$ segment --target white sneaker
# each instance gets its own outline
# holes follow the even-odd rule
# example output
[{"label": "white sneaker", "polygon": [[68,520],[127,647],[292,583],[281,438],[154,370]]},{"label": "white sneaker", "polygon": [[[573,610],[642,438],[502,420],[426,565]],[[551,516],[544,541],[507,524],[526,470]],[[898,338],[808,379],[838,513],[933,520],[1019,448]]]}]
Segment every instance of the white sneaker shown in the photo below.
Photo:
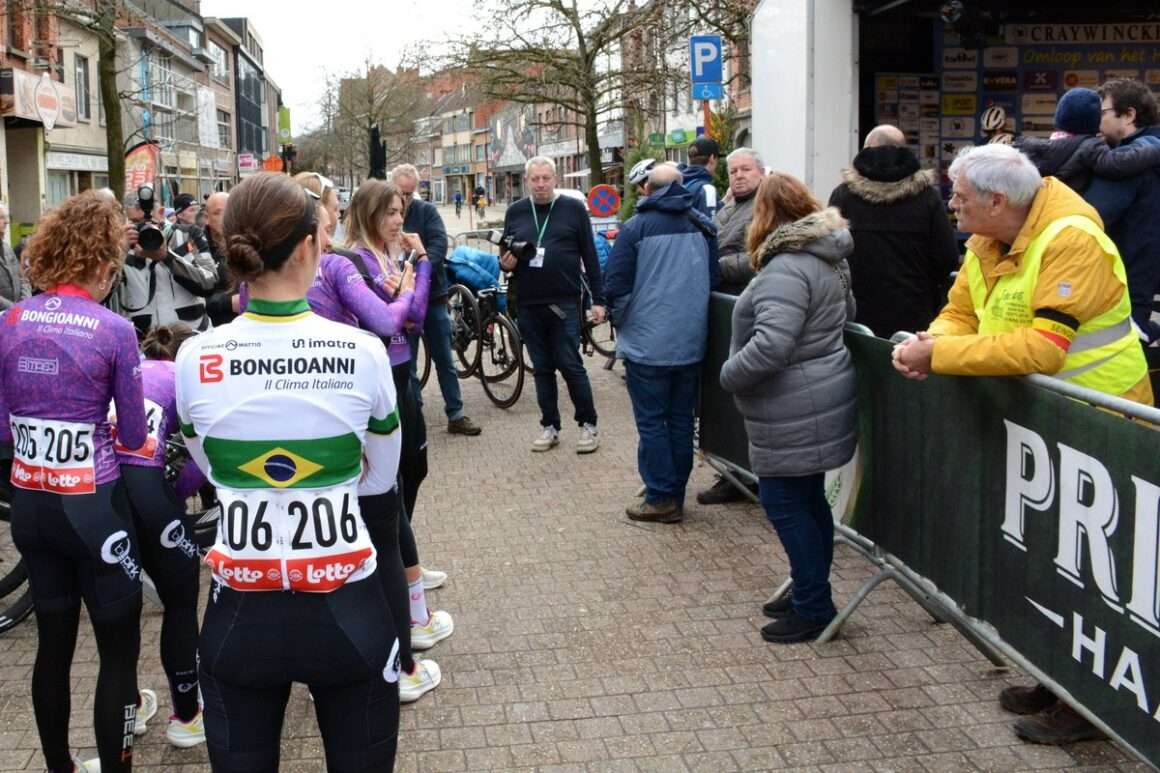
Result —
[{"label": "white sneaker", "polygon": [[175,714],[169,718],[166,736],[170,743],[177,748],[190,748],[205,742],[206,740],[203,717],[203,711],[199,710],[195,717],[188,722],[182,722]]},{"label": "white sneaker", "polygon": [[429,620],[427,624],[422,626],[412,622],[411,629],[411,645],[413,650],[425,650],[429,649],[439,642],[449,637],[454,632],[454,625],[452,617],[447,611],[437,610],[429,613]]},{"label": "white sneaker", "polygon": [[82,761],[73,754],[72,759],[74,766],[74,773],[101,773],[101,764],[99,758],[87,761]]},{"label": "white sneaker", "polygon": [[595,452],[598,448],[600,443],[598,430],[595,425],[585,423],[581,429],[581,435],[576,448],[577,454],[585,454]]},{"label": "white sneaker", "polygon": [[544,427],[540,435],[532,442],[532,452],[545,452],[559,444],[559,431],[553,427]]},{"label": "white sneaker", "polygon": [[416,701],[424,695],[437,687],[441,682],[442,677],[440,668],[435,661],[428,659],[416,659],[414,672],[410,675],[402,671],[399,681],[400,703],[408,703]]},{"label": "white sneaker", "polygon": [[147,722],[155,716],[158,710],[158,700],[156,694],[153,690],[146,688],[140,688],[139,691],[141,702],[137,709],[135,724],[133,732],[136,736],[144,735],[147,731]]},{"label": "white sneaker", "polygon": [[421,566],[421,574],[424,590],[431,590],[439,588],[444,585],[448,578],[447,573],[441,571],[428,569]]}]

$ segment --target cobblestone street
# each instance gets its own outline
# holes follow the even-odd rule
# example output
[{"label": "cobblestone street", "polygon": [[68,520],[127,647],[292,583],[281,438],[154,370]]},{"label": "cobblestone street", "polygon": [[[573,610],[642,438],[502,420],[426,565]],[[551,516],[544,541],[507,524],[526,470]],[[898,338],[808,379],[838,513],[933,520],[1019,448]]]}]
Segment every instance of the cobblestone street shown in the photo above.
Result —
[{"label": "cobblestone street", "polygon": [[[898,589],[886,583],[873,593],[834,643],[778,646],[762,642],[760,606],[787,571],[786,559],[760,509],[746,504],[709,508],[696,505],[691,493],[713,482],[707,466],[695,468],[685,522],[674,526],[632,524],[622,512],[640,483],[635,472],[635,434],[620,369],[605,371],[590,361],[604,445],[594,456],[575,455],[576,427],[565,426],[560,447],[547,454],[529,453],[539,420],[530,376],[518,405],[506,412],[492,408],[476,380],[463,383],[468,415],[485,429],[477,439],[446,435],[436,379],[425,390],[432,472],[421,492],[415,523],[424,564],[450,572],[449,584],[431,594],[432,604],[454,615],[456,633],[428,653],[443,667],[444,684],[419,702],[402,708],[398,771],[529,770],[554,771],[726,771],[788,769],[807,771],[1006,771],[1027,770],[1146,771],[1110,743],[1093,742],[1062,749],[1021,744],[995,699],[1001,687],[1023,680],[1017,672],[998,672],[948,625],[936,623]],[[0,640],[0,770],[43,770],[29,693],[37,630],[31,620]],[[170,704],[158,655],[160,609],[146,603],[140,682],[157,690],[162,708],[136,747],[137,770],[207,771],[205,749],[176,750],[163,737]],[[312,707],[304,687],[296,687],[284,727],[283,771],[324,770]],[[94,642],[84,622],[73,672],[73,744],[83,759],[95,757],[91,712],[97,662]],[[871,574],[870,564],[846,547],[837,548],[833,580],[839,605]],[[564,416],[572,411],[562,388]]]}]

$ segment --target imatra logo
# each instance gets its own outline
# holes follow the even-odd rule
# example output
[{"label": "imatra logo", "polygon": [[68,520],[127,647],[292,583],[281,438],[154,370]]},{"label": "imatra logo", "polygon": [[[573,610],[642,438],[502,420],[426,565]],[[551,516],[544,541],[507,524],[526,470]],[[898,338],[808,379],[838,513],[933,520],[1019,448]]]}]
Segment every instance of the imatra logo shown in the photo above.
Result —
[{"label": "imatra logo", "polygon": [[222,368],[223,358],[221,354],[211,354],[209,355],[202,355],[199,360],[199,379],[201,383],[217,383],[223,381],[224,375]]},{"label": "imatra logo", "polygon": [[[1005,511],[1001,528],[1004,540],[1026,553],[1026,524],[1034,512],[1048,512],[1058,499],[1058,540],[1053,561],[1057,574],[1076,587],[1085,589],[1085,574],[1090,573],[1105,605],[1155,636],[1160,634],[1160,486],[1132,475],[1134,528],[1130,572],[1119,572],[1132,580],[1126,589],[1117,585],[1116,557],[1109,542],[1123,520],[1121,497],[1106,466],[1097,459],[1059,442],[1057,467],[1046,443],[1038,433],[1005,419],[1007,441]],[[1126,690],[1133,695],[1138,708],[1160,722],[1160,684],[1153,684],[1153,696],[1149,697],[1144,666],[1157,669],[1160,665],[1124,645],[1117,654],[1107,631],[1093,624],[1086,628],[1083,616],[1073,610],[1069,616],[1027,596],[1033,608],[1061,630],[1071,629],[1071,658],[1082,665],[1090,659],[1091,673],[1114,691]]]}]

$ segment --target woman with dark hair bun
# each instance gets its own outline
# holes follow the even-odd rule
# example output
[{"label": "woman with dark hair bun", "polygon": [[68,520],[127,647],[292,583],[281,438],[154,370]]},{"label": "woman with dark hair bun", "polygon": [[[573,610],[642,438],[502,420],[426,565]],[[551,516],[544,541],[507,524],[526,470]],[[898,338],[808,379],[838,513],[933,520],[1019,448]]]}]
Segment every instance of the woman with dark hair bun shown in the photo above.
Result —
[{"label": "woman with dark hair bun", "polygon": [[[4,333],[0,337],[0,440],[13,446],[11,536],[27,568],[38,626],[37,654],[32,676],[32,700],[46,765],[50,773],[72,773],[77,770],[122,773],[132,769],[134,732],[124,732],[139,710],[136,671],[140,643],[141,553],[120,480],[108,417],[110,400],[116,405],[121,442],[139,448],[148,437],[134,325],[100,305],[117,280],[125,249],[123,219],[118,206],[92,190],[72,197],[42,218],[25,251],[30,281],[44,292],[17,304],[4,313]],[[82,600],[88,612],[100,659],[93,710],[98,759],[83,763],[70,754],[71,666],[76,643]]]},{"label": "woman with dark hair bun", "polygon": [[212,768],[220,773],[278,770],[281,727],[292,683],[305,683],[313,696],[329,771],[390,771],[394,766],[399,715],[399,640],[377,573],[378,557],[359,508],[359,495],[380,495],[395,486],[400,448],[399,419],[386,351],[372,334],[314,315],[305,298],[320,265],[320,222],[315,198],[285,175],[261,172],[231,190],[224,221],[231,275],[248,283],[247,311],[228,326],[196,337],[183,346],[177,357],[177,407],[180,426],[192,456],[217,488],[223,511],[216,542],[206,558],[214,577],[199,647],[206,734]]},{"label": "woman with dark hair bun", "polygon": [[[205,481],[195,463],[187,463],[175,487],[165,479],[166,441],[177,429],[175,372],[173,361],[182,343],[196,334],[187,324],[177,323],[151,329],[143,339],[141,369],[148,436],[144,445],[131,449],[116,441],[114,445],[135,525],[140,538],[142,565],[154,583],[164,609],[160,641],[161,660],[169,683],[173,712],[168,721],[166,735],[171,744],[180,748],[190,748],[206,741],[197,688],[197,606],[200,560],[191,525],[186,517],[183,501]],[[142,689],[135,732],[139,735],[146,732],[146,722],[157,712],[157,698],[153,691]],[[110,413],[110,422],[116,423],[116,413]]]}]

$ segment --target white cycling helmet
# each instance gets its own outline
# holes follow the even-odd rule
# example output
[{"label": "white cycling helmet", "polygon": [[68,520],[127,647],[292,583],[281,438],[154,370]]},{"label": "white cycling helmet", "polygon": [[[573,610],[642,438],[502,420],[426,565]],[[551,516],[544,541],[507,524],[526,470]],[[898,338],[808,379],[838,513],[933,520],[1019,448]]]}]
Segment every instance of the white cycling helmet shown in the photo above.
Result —
[{"label": "white cycling helmet", "polygon": [[646,158],[634,165],[630,171],[628,177],[628,181],[635,185],[643,185],[647,180],[649,174],[656,164],[655,159],[650,158]]}]

